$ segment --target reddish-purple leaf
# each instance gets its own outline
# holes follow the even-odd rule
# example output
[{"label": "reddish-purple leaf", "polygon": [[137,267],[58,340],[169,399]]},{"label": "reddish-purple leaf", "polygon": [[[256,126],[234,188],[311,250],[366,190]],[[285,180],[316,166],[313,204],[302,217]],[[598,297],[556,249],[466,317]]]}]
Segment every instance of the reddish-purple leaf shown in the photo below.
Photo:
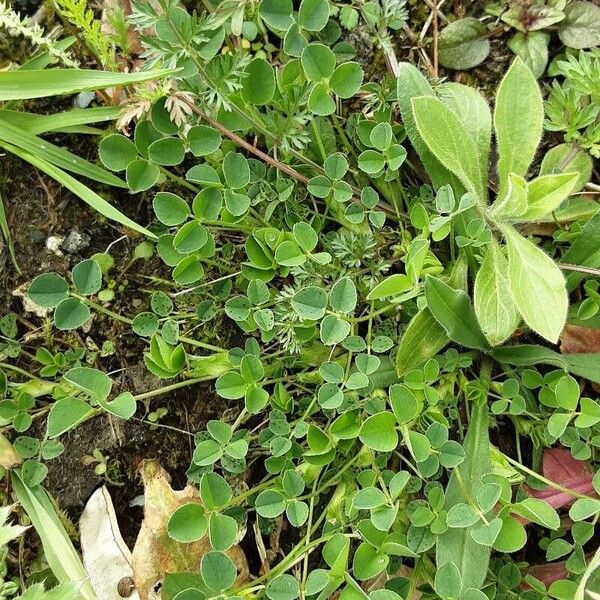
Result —
[{"label": "reddish-purple leaf", "polygon": [[[541,581],[547,588],[555,581],[567,578],[568,574],[565,561],[560,562],[548,563],[544,564],[534,565],[527,569],[526,573]],[[529,589],[529,587],[526,583],[521,586],[524,589]]]},{"label": "reddish-purple leaf", "polygon": [[[592,484],[593,472],[588,462],[576,460],[571,454],[570,450],[563,448],[553,448],[545,450],[542,463],[542,471],[545,478],[580,494],[589,495],[596,495]],[[577,497],[549,486],[542,491],[527,488],[526,491],[530,497],[541,499],[545,501],[551,506],[556,509],[569,506],[574,503]]]}]

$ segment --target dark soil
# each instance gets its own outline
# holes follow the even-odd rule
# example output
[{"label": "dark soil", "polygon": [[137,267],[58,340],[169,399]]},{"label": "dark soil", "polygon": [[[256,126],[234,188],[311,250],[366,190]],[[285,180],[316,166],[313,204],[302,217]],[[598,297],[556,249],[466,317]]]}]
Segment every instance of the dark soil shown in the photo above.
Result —
[{"label": "dark soil", "polygon": [[[81,260],[105,249],[125,234],[118,226],[100,217],[80,200],[53,180],[10,154],[0,161],[0,178],[3,199],[20,273],[13,266],[7,249],[0,238],[0,316],[12,310],[19,316],[19,334],[32,344],[24,343],[24,349],[34,352],[37,345],[43,345],[54,351],[65,351],[71,346],[101,347],[104,340],[111,340],[116,348],[116,354],[99,360],[95,366],[115,375],[115,393],[127,389],[136,395],[166,385],[148,372],[141,359],[145,345],[126,325],[95,315],[89,331],[56,336],[36,315],[25,312],[22,299],[14,294],[41,272],[56,271],[67,278],[70,269]],[[126,423],[105,415],[94,418],[61,437],[66,449],[60,457],[48,462],[49,472],[45,485],[72,520],[77,520],[87,500],[96,487],[106,483],[112,495],[125,539],[132,546],[142,517],[141,502],[131,503],[144,491],[136,472],[141,459],[158,458],[172,477],[174,488],[184,487],[193,449],[193,435],[204,428],[209,418],[219,418],[224,410],[223,402],[206,386],[195,386],[140,404],[135,419]],[[139,277],[143,275],[165,276],[168,272],[159,260],[136,262],[134,275],[129,272],[120,284],[122,289],[111,309],[129,316],[147,307],[149,295],[140,290]],[[151,217],[148,199],[139,194],[134,196],[110,189],[111,198],[121,211],[140,223],[150,223]],[[117,271],[126,265],[141,238],[127,237],[111,247]],[[94,473],[94,464],[86,460],[96,448],[107,459],[108,469],[106,476],[100,477]],[[89,160],[95,160],[95,144],[84,138],[70,150]],[[82,243],[60,245],[60,256],[46,247],[48,238],[70,238]],[[166,408],[167,414],[156,427],[144,420],[148,413],[158,407]],[[52,142],[63,145],[74,140],[58,135]],[[30,359],[23,355],[16,363],[27,368]],[[43,434],[44,423],[40,422],[33,434]]]}]

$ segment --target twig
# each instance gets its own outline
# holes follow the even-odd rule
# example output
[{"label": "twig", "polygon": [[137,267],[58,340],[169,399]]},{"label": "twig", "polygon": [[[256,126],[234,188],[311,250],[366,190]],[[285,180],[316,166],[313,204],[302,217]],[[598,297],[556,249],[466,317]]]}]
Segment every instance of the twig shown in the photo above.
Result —
[{"label": "twig", "polygon": [[433,12],[432,10],[433,18],[433,66],[434,74],[437,79],[438,75],[438,4],[437,0],[433,0]]},{"label": "twig", "polygon": [[192,111],[216,129],[223,135],[235,142],[238,146],[253,154],[268,164],[287,174],[294,179],[306,185],[309,179],[288,165],[283,163],[260,150],[224,126],[216,120],[202,112],[192,101],[186,100],[186,104],[190,107]]},{"label": "twig", "polygon": [[600,269],[580,265],[576,265],[565,263],[558,263],[558,266],[562,269],[568,271],[572,271],[589,274],[591,275],[600,276]]},{"label": "twig", "polygon": [[[186,104],[190,107],[193,112],[208,123],[226,137],[233,141],[240,147],[259,158],[268,164],[287,174],[295,180],[305,185],[309,183],[309,178],[305,176],[289,165],[282,162],[257,148],[229,129],[216,120],[202,112],[191,100],[185,100]],[[392,214],[396,214],[392,206],[381,200],[377,203],[381,208]],[[359,202],[360,195],[360,191],[353,187],[353,200]]]}]

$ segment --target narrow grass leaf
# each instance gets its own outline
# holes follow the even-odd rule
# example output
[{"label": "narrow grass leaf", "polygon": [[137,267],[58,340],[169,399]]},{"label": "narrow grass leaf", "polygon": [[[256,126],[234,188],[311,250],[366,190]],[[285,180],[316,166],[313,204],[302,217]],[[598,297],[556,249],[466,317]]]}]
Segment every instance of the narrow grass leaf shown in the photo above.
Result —
[{"label": "narrow grass leaf", "polygon": [[156,239],[155,235],[126,216],[96,193],[86,186],[78,181],[67,173],[40,158],[9,144],[0,144],[8,150],[41,170],[53,178],[80,198],[92,208],[107,218],[146,236],[152,239]]},{"label": "narrow grass leaf", "polygon": [[10,476],[16,496],[27,513],[41,540],[45,557],[55,576],[60,583],[65,584],[72,582],[82,583],[79,594],[86,600],[97,600],[90,583],[80,558],[74,548],[46,491],[42,487],[30,488],[23,482],[17,471],[13,471]]},{"label": "narrow grass leaf", "polygon": [[18,70],[0,72],[0,101],[19,100],[77,93],[82,91],[102,89],[114,86],[123,86],[161,78],[173,74],[177,70],[161,70],[126,73],[90,70],[70,69],[57,69],[27,70],[19,69]]},{"label": "narrow grass leaf", "polygon": [[105,184],[123,188],[127,187],[126,183],[111,173],[100,167],[91,163],[64,149],[25,131],[14,125],[0,121],[0,140],[17,146],[23,150],[57,167]]}]

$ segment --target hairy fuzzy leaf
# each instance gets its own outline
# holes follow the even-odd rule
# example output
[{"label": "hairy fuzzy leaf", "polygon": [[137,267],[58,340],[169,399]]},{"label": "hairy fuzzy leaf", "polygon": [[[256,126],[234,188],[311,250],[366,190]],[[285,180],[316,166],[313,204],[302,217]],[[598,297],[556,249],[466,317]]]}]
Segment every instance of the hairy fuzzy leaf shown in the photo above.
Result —
[{"label": "hairy fuzzy leaf", "polygon": [[539,248],[519,234],[515,229],[509,226],[503,226],[502,230],[508,246],[508,274],[511,293],[517,307],[529,327],[549,341],[556,343],[566,320],[568,305],[568,297],[562,273],[552,259]]},{"label": "hairy fuzzy leaf", "polygon": [[531,71],[518,56],[514,61],[502,80],[497,91],[494,115],[494,125],[499,156],[498,167],[498,175],[500,186],[499,196],[504,197],[510,172],[525,177],[541,139],[544,114],[543,101],[537,81]]},{"label": "hairy fuzzy leaf", "polygon": [[482,183],[483,179],[476,147],[470,133],[465,129],[457,115],[437,98],[429,97],[419,97],[412,100],[415,121],[419,134],[431,152],[443,166],[456,175],[466,189],[474,194],[481,204],[485,200],[486,193]]},{"label": "hairy fuzzy leaf", "polygon": [[475,280],[474,291],[474,308],[480,326],[491,345],[497,345],[503,342],[514,332],[519,322],[519,314],[511,295],[507,276],[508,270],[508,262],[499,245],[494,240],[489,246]]}]

